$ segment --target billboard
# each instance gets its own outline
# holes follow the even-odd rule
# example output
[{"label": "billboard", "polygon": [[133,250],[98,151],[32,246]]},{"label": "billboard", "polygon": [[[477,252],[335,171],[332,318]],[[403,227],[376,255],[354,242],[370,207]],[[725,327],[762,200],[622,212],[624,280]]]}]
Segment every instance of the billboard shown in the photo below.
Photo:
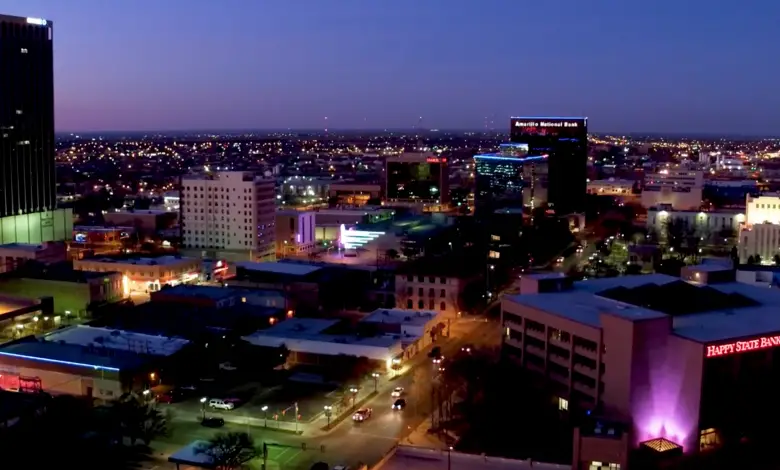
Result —
[{"label": "billboard", "polygon": [[587,118],[552,118],[512,117],[510,123],[511,127],[510,132],[513,141],[517,142],[517,139],[523,137],[543,137],[566,138],[587,138]]}]

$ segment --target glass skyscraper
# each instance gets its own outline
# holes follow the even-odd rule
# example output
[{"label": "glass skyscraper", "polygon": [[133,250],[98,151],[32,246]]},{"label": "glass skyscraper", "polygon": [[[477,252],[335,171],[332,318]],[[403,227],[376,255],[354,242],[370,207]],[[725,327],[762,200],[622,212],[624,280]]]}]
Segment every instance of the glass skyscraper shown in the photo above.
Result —
[{"label": "glass skyscraper", "polygon": [[546,202],[546,171],[547,157],[543,155],[535,156],[528,156],[528,146],[524,144],[502,144],[499,149],[499,153],[478,155],[474,156],[475,168],[475,213],[479,216],[504,208],[523,208],[529,211],[540,202]]},{"label": "glass skyscraper", "polygon": [[0,243],[37,243],[69,238],[72,225],[71,211],[56,210],[54,106],[52,23],[43,19],[0,15]]}]

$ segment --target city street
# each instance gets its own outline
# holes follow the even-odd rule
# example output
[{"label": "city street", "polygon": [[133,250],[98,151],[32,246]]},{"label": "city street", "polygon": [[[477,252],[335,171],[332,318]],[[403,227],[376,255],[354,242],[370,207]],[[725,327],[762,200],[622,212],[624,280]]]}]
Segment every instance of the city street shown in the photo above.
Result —
[{"label": "city street", "polygon": [[[312,463],[322,460],[334,465],[339,464],[375,463],[399,441],[404,439],[414,430],[430,417],[431,402],[430,397],[432,372],[430,359],[423,353],[411,368],[404,375],[380,384],[379,393],[363,405],[374,409],[371,418],[362,423],[355,423],[349,417],[335,424],[330,431],[323,431],[328,419],[322,414],[311,423],[299,423],[302,436],[263,428],[263,418],[243,415],[241,409],[224,412],[208,411],[209,416],[218,414],[226,419],[226,425],[218,430],[205,428],[199,425],[200,412],[182,414],[177,412],[173,419],[171,435],[153,443],[157,458],[163,459],[194,440],[207,439],[218,432],[229,432],[242,431],[251,433],[259,446],[264,442],[270,445],[268,469],[296,469],[307,470]],[[442,353],[445,357],[453,355],[463,344],[471,344],[477,347],[497,345],[500,340],[500,328],[496,322],[468,321],[459,322],[458,328],[453,328],[454,332],[464,332],[441,344]],[[404,387],[407,406],[405,410],[395,411],[390,408],[394,400],[390,395],[393,387]],[[287,422],[281,425],[289,429],[295,424]],[[366,385],[372,392],[374,385]],[[276,424],[269,421],[269,429]],[[159,468],[168,468],[161,462]]]}]

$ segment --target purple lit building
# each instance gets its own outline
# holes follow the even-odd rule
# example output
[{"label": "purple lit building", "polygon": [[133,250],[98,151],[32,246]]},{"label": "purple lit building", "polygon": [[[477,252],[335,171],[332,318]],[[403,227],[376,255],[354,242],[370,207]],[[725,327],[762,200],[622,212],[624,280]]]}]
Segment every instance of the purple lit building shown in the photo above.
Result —
[{"label": "purple lit building", "polygon": [[520,295],[507,296],[502,300],[503,354],[516,361],[555,394],[555,402],[562,411],[590,418],[575,434],[573,469],[627,468],[633,456],[660,458],[715,449],[730,440],[761,432],[752,425],[759,418],[773,419],[780,407],[759,398],[780,385],[772,364],[780,359],[780,318],[780,291],[735,282],[732,270],[704,265],[684,268],[681,278],[657,274],[573,282],[563,275],[553,274],[523,276]]}]

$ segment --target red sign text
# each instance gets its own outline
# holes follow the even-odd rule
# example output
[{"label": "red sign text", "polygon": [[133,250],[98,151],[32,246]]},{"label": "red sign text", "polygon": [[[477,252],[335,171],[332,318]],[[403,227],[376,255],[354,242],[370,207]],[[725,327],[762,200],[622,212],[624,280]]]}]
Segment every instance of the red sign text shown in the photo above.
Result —
[{"label": "red sign text", "polygon": [[740,341],[717,345],[708,345],[706,348],[706,357],[715,357],[750,351],[775,347],[780,346],[780,335],[775,336],[770,336],[762,337],[750,340]]}]

